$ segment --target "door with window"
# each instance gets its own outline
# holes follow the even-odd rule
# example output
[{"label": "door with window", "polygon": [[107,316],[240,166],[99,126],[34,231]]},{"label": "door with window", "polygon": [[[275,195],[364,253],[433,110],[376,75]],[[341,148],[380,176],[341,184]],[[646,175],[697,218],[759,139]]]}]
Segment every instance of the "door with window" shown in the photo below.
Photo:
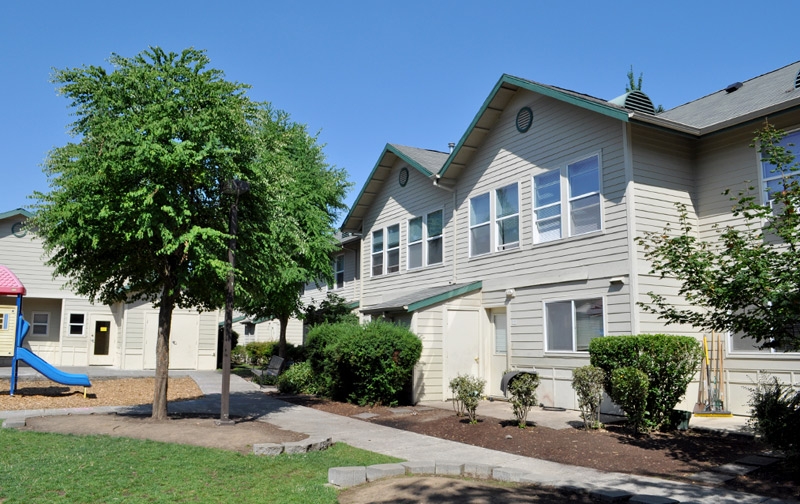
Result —
[{"label": "door with window", "polygon": [[487,394],[491,396],[504,396],[500,386],[503,374],[508,368],[508,344],[507,315],[505,309],[496,309],[489,312],[490,320],[489,355],[489,366],[487,380]]},{"label": "door with window", "polygon": [[114,327],[110,316],[91,316],[89,330],[90,330],[89,347],[89,365],[109,366],[113,364],[113,352],[115,344]]}]

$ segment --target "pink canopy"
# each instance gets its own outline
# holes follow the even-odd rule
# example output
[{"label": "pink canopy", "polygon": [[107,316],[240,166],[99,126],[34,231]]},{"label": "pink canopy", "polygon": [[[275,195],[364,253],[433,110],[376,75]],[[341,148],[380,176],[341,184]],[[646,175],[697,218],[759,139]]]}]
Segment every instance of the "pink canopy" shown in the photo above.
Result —
[{"label": "pink canopy", "polygon": [[16,276],[16,275],[5,266],[0,265],[0,295],[26,295],[26,290],[23,284]]}]

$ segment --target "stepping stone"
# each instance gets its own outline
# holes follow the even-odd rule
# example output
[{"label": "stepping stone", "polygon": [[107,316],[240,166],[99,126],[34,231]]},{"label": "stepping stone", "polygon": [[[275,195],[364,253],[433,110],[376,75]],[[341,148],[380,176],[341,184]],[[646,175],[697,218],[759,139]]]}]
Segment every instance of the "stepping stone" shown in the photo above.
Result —
[{"label": "stepping stone", "polygon": [[750,473],[758,469],[758,466],[748,465],[736,463],[729,463],[712,469],[713,471],[718,472],[729,474],[738,475],[742,475]]},{"label": "stepping stone", "polygon": [[353,417],[366,420],[375,417],[380,416],[378,415],[373,413],[369,413],[365,412],[366,413],[361,413],[354,415],[352,415]]},{"label": "stepping stone", "polygon": [[603,503],[613,503],[626,502],[634,495],[631,493],[626,491],[613,489],[598,489],[590,492],[590,498],[595,501]]},{"label": "stepping stone", "polygon": [[436,408],[431,407],[419,406],[421,407],[417,407],[414,409],[418,412],[425,412],[434,410]]},{"label": "stepping stone", "polygon": [[709,471],[703,471],[692,475],[688,478],[699,482],[717,485],[722,484],[735,478],[735,475],[726,474],[717,472]]},{"label": "stepping stone", "polygon": [[761,467],[769,465],[775,462],[780,459],[774,457],[757,455],[750,455],[739,459],[734,463]]},{"label": "stepping stone", "polygon": [[394,408],[390,409],[390,411],[395,414],[408,414],[412,413],[412,410],[405,408]]}]

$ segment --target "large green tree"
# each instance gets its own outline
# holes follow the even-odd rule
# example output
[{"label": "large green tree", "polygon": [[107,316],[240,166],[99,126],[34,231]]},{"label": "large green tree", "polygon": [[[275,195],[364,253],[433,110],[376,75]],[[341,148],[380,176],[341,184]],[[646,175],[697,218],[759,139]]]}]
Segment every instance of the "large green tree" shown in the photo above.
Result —
[{"label": "large green tree", "polygon": [[678,204],[679,214],[678,229],[667,225],[662,231],[648,233],[638,239],[645,251],[645,257],[652,262],[652,272],[677,279],[681,284],[678,294],[689,304],[677,305],[663,295],[649,292],[650,302],[641,305],[648,311],[656,314],[668,323],[689,324],[700,329],[721,331],[752,338],[759,346],[788,350],[800,350],[798,327],[800,320],[800,196],[799,168],[791,145],[784,141],[785,133],[767,123],[757,134],[754,145],[758,146],[762,161],[776,177],[767,193],[761,188],[750,187],[734,197],[733,215],[737,221],[718,229],[716,239],[702,239],[695,228],[685,206]]},{"label": "large green tree", "polygon": [[[345,171],[328,165],[316,136],[309,134],[305,126],[292,121],[286,112],[267,109],[256,131],[259,144],[259,155],[253,164],[252,177],[264,177],[264,182],[256,186],[270,192],[268,198],[273,204],[269,206],[250,205],[242,211],[240,249],[242,275],[237,281],[237,304],[242,311],[259,318],[274,318],[280,320],[279,354],[285,358],[287,324],[290,318],[302,314],[300,295],[303,284],[321,279],[331,280],[331,256],[339,247],[334,235],[334,225],[340,211],[344,209],[343,199],[349,186]],[[271,271],[269,275],[258,274],[264,270]]]},{"label": "large green tree", "polygon": [[203,51],[187,49],[178,54],[154,47],[131,58],[111,55],[111,72],[100,66],[86,66],[55,71],[53,79],[62,94],[69,99],[77,117],[71,128],[76,140],[50,152],[44,167],[50,183],[50,191],[34,193],[36,215],[31,221],[43,243],[56,276],[64,277],[76,292],[107,304],[142,299],[153,303],[159,308],[153,418],[166,418],[171,315],[175,307],[217,308],[220,304],[228,265],[226,261],[228,198],[222,191],[225,181],[242,176],[242,168],[250,165],[260,148],[253,131],[264,107],[245,96],[246,85],[226,81],[221,71],[208,68],[209,60]]}]

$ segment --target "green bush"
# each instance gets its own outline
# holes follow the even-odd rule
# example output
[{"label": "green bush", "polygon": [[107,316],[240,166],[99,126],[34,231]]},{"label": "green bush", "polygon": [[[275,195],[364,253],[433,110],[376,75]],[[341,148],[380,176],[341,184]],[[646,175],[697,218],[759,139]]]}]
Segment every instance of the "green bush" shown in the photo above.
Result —
[{"label": "green bush", "polygon": [[318,378],[321,393],[336,400],[343,400],[360,404],[381,404],[394,405],[399,402],[404,388],[411,380],[413,369],[420,357],[422,346],[421,340],[406,328],[383,321],[374,321],[361,326],[348,323],[326,324],[317,325],[308,333],[307,357],[313,371]]},{"label": "green bush", "polygon": [[248,364],[258,367],[265,367],[273,354],[273,346],[277,346],[276,342],[250,342],[244,346]]},{"label": "green bush", "polygon": [[614,369],[611,374],[611,383],[615,393],[615,401],[626,413],[628,420],[628,424],[636,433],[648,430],[645,418],[650,381],[645,373],[633,367],[623,367]]},{"label": "green bush", "polygon": [[603,397],[603,387],[605,376],[604,370],[594,366],[587,365],[573,370],[573,375],[572,386],[576,393],[582,418],[586,429],[597,429],[601,427],[600,416],[600,407]]},{"label": "green bush", "polygon": [[459,375],[448,383],[452,393],[453,405],[457,416],[467,415],[471,424],[477,424],[477,416],[476,411],[485,386],[485,380],[468,375]]},{"label": "green bush", "polygon": [[[286,341],[285,350],[286,351],[285,358],[286,362],[300,362],[306,360],[306,348],[301,345],[295,345]],[[279,342],[272,342],[272,356],[279,356]]]},{"label": "green bush", "polygon": [[310,362],[296,362],[277,377],[277,387],[279,392],[289,394],[317,394],[319,389],[316,382]]},{"label": "green bush", "polygon": [[659,334],[659,335],[613,336],[592,339],[589,348],[591,365],[602,368],[605,374],[604,386],[607,393],[617,404],[621,404],[614,389],[611,377],[613,370],[626,367],[633,367],[643,372],[649,380],[649,386],[643,421],[643,426],[647,429],[654,429],[666,424],[672,410],[685,394],[687,386],[696,372],[702,355],[700,343],[694,338],[690,337]]},{"label": "green bush", "polygon": [[511,396],[511,401],[513,413],[517,421],[518,426],[523,429],[527,427],[527,417],[532,407],[536,405],[537,400],[536,391],[540,383],[539,374],[527,373],[521,373],[514,377],[510,383],[508,389]]},{"label": "green bush", "polygon": [[761,438],[775,448],[783,450],[796,458],[800,453],[800,391],[793,390],[791,386],[783,384],[775,377],[762,375],[755,387],[750,389],[751,395],[748,404],[751,408],[751,417],[748,423]]},{"label": "green bush", "polygon": [[238,345],[232,349],[231,354],[231,361],[233,364],[237,364],[241,365],[247,362],[247,354],[244,346]]}]

